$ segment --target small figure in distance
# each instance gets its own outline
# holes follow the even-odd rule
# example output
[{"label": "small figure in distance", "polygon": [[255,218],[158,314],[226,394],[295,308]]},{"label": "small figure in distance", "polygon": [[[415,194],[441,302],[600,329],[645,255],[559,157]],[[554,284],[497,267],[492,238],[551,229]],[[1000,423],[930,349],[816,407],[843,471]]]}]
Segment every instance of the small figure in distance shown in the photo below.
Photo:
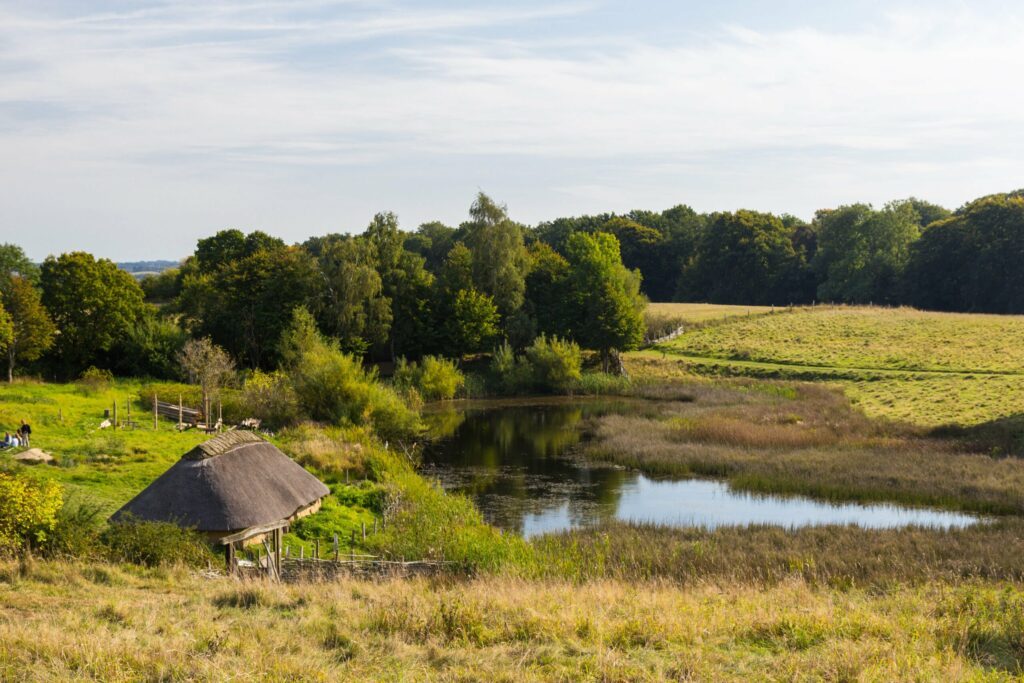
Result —
[{"label": "small figure in distance", "polygon": [[30,425],[24,420],[21,421],[21,426],[19,430],[21,442],[21,445],[25,447],[29,447],[30,443],[31,429]]}]

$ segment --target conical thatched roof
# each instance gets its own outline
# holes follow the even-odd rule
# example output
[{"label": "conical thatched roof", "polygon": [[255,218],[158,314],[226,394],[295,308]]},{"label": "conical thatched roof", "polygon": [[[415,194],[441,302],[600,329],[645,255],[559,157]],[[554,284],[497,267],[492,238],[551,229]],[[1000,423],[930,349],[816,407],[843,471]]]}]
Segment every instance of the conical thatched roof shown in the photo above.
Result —
[{"label": "conical thatched roof", "polygon": [[148,521],[166,521],[208,532],[237,531],[286,519],[327,495],[330,489],[271,444],[252,432],[232,431],[218,436],[194,448],[110,518],[114,522],[129,516]]}]

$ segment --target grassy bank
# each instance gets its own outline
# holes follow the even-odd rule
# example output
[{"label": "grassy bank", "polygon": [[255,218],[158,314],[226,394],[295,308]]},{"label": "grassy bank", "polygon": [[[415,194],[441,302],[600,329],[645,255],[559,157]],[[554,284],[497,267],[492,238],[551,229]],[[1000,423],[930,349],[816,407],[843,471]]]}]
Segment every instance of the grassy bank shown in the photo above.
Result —
[{"label": "grassy bank", "polygon": [[6,609],[0,615],[0,678],[23,680],[226,680],[554,680],[1008,680],[1021,670],[1024,592],[1015,584],[925,583],[882,590],[824,588],[794,578],[769,587],[733,582],[712,582],[684,588],[657,582],[594,581],[583,586],[554,580],[528,582],[498,577],[466,581],[353,581],[273,587],[199,578],[181,570],[142,570],[104,565],[36,563],[0,565],[0,592]]}]

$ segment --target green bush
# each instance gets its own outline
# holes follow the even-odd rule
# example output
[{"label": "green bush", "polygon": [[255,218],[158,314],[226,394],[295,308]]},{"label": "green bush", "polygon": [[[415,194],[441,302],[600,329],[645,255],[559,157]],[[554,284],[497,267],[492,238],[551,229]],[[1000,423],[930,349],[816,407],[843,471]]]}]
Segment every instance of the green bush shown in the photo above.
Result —
[{"label": "green bush", "polygon": [[125,562],[153,567],[165,565],[180,564],[200,566],[215,559],[210,547],[204,538],[194,530],[182,528],[172,523],[131,520],[125,520],[111,525],[99,536],[108,558],[115,562]]},{"label": "green bush", "polygon": [[109,388],[113,382],[113,375],[111,371],[91,366],[81,374],[78,381],[78,385],[82,391],[88,394],[96,394]]},{"label": "green bush", "polygon": [[465,384],[466,378],[453,361],[438,356],[425,356],[420,363],[408,362],[403,358],[398,360],[392,381],[395,386],[408,396],[417,395],[425,400],[431,401],[452,399]]},{"label": "green bush", "polygon": [[418,415],[410,409],[395,390],[380,383],[375,370],[366,370],[355,356],[340,351],[336,346],[323,343],[303,351],[291,373],[292,383],[301,406],[312,419],[336,424],[371,425],[382,436],[406,436],[418,432],[420,428]]},{"label": "green bush", "polygon": [[531,372],[528,364],[522,357],[517,357],[511,345],[507,341],[493,352],[490,368],[490,372],[499,391],[503,393],[513,394],[528,390],[532,381]]},{"label": "green bush", "polygon": [[14,554],[26,548],[38,547],[45,542],[57,523],[57,516],[63,504],[61,487],[53,481],[41,482],[22,476],[0,472],[0,554]]},{"label": "green bush", "polygon": [[525,356],[530,366],[534,387],[539,390],[553,392],[571,392],[581,378],[582,357],[580,347],[574,342],[553,337],[549,338],[542,334],[525,350]]},{"label": "green bush", "polygon": [[302,418],[298,397],[287,374],[281,371],[266,373],[256,369],[246,380],[242,389],[241,404],[248,416],[260,419],[263,426],[275,429],[296,425]]},{"label": "green bush", "polygon": [[529,392],[562,393],[572,392],[581,379],[582,355],[579,346],[570,341],[540,335],[526,350],[524,355],[518,357],[507,342],[494,351],[490,367],[490,373],[499,392],[509,394]]},{"label": "green bush", "polygon": [[55,524],[49,532],[41,546],[42,551],[49,557],[74,558],[89,558],[95,555],[99,546],[99,537],[103,517],[101,508],[95,504],[67,498],[56,516]]}]

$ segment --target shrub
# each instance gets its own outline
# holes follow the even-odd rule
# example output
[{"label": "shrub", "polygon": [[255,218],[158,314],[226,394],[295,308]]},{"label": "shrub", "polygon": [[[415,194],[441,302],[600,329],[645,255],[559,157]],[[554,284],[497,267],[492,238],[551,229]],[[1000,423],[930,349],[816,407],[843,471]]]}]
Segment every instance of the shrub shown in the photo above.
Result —
[{"label": "shrub", "polygon": [[419,396],[428,401],[452,399],[465,384],[465,377],[453,361],[438,356],[425,356],[419,365],[415,362],[407,362],[404,358],[399,360],[393,376],[393,385],[408,396]]},{"label": "shrub", "polygon": [[550,392],[571,392],[581,380],[582,354],[578,345],[570,341],[540,335],[526,350],[525,355],[518,357],[507,342],[494,351],[490,367],[492,377],[499,391],[510,394],[533,391]]},{"label": "shrub", "polygon": [[29,547],[36,547],[44,543],[57,523],[57,516],[63,504],[61,487],[54,482],[40,482],[21,476],[0,472],[0,554],[12,554]]},{"label": "shrub", "polygon": [[465,383],[465,377],[456,365],[454,361],[435,356],[427,356],[422,359],[420,371],[419,386],[420,393],[428,400],[443,400],[452,399]]},{"label": "shrub", "polygon": [[96,393],[108,389],[113,381],[113,374],[109,370],[97,368],[95,366],[91,366],[81,374],[78,383],[79,387],[87,393]]},{"label": "shrub", "polygon": [[419,417],[406,405],[396,391],[379,383],[375,371],[366,370],[356,357],[342,352],[336,346],[322,343],[304,351],[296,363],[291,376],[295,392],[302,407],[312,419],[338,424],[371,425],[383,436],[403,436],[419,431]]},{"label": "shrub", "polygon": [[116,562],[126,562],[153,567],[162,565],[179,564],[199,566],[214,558],[206,540],[194,530],[182,528],[172,523],[131,520],[125,520],[109,526],[100,536],[109,559]]},{"label": "shrub", "polygon": [[523,358],[517,357],[511,345],[506,341],[503,345],[494,350],[490,367],[490,371],[499,390],[505,393],[515,393],[527,390],[531,382],[531,372],[529,366]]},{"label": "shrub", "polygon": [[77,500],[67,499],[56,516],[55,525],[49,532],[42,546],[43,553],[51,557],[80,558],[89,557],[96,553],[99,542],[100,527],[102,519],[102,509],[94,504]]},{"label": "shrub", "polygon": [[553,337],[549,338],[542,334],[526,350],[525,355],[530,366],[534,387],[544,391],[566,392],[572,390],[581,378],[582,355],[579,346],[574,342]]},{"label": "shrub", "polygon": [[297,424],[302,419],[298,398],[287,374],[280,371],[267,373],[257,370],[245,381],[242,393],[241,404],[248,416],[258,418],[264,426],[277,429]]}]

